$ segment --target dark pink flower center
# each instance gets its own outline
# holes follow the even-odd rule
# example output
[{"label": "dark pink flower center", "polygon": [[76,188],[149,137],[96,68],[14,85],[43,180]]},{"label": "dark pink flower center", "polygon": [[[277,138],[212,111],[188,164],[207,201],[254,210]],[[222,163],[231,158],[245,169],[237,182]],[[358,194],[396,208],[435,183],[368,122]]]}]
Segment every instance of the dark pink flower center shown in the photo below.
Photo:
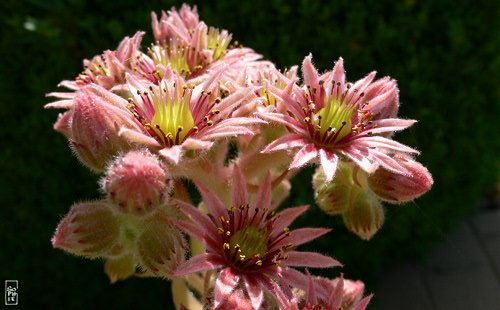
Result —
[{"label": "dark pink flower center", "polygon": [[290,230],[286,228],[279,232],[276,232],[273,226],[279,215],[266,209],[252,208],[247,204],[238,208],[234,207],[227,211],[227,217],[221,216],[218,220],[218,232],[222,239],[222,254],[229,266],[241,272],[253,272],[261,270],[265,268],[277,266],[281,260],[287,259],[286,252],[292,248],[294,244],[288,243],[280,247],[275,246],[278,242],[283,243],[284,239],[290,237]]}]

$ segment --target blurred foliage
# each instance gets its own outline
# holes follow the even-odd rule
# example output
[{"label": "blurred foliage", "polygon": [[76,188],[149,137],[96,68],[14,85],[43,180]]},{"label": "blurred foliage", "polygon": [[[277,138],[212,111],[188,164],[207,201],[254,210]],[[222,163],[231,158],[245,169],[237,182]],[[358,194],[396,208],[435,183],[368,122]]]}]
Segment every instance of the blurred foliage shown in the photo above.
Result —
[{"label": "blurred foliage", "polygon": [[[389,266],[403,259],[417,259],[423,256],[434,243],[445,240],[444,234],[476,207],[483,191],[494,184],[499,174],[500,141],[498,137],[500,53],[498,7],[497,1],[421,1],[415,0],[393,1],[312,1],[256,0],[240,3],[219,0],[213,2],[199,1],[200,16],[207,24],[228,29],[239,42],[256,50],[282,68],[299,63],[311,52],[316,66],[322,70],[331,69],[337,57],[344,57],[349,81],[357,80],[372,70],[379,70],[379,76],[389,75],[398,80],[401,93],[400,116],[420,120],[416,126],[397,135],[397,139],[422,150],[419,160],[433,173],[435,184],[431,192],[415,202],[402,206],[386,206],[386,226],[369,242],[362,241],[346,231],[340,219],[324,216],[316,206],[299,223],[334,227],[334,231],[309,247],[332,253],[347,266],[342,270],[348,278],[363,278],[370,284]],[[55,90],[58,81],[74,78],[82,68],[82,61],[106,49],[114,49],[123,37],[141,29],[149,32],[143,47],[152,41],[150,29],[150,12],[182,5],[172,1],[3,0],[0,4],[0,94],[2,127],[0,137],[3,142],[0,159],[3,184],[0,188],[2,248],[0,252],[0,278],[20,280],[20,305],[42,308],[60,307],[79,309],[91,307],[134,308],[169,307],[169,282],[156,279],[131,279],[110,286],[100,263],[72,257],[52,248],[49,241],[59,220],[75,201],[99,198],[96,181],[98,177],[80,165],[71,153],[64,138],[50,129],[59,112],[43,110],[42,106],[49,101],[43,94]],[[309,184],[311,168],[296,177],[288,204],[313,203]]]}]

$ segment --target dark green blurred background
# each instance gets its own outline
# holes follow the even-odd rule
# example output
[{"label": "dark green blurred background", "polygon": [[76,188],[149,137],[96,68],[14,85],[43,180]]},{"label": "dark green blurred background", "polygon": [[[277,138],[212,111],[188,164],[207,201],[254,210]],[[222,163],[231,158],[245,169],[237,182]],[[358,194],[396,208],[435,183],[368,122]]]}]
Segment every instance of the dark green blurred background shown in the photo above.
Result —
[{"label": "dark green blurred background", "polygon": [[[311,246],[324,252],[328,251],[347,265],[343,270],[346,277],[365,279],[369,292],[386,269],[400,260],[421,260],[433,245],[445,241],[446,232],[475,209],[484,193],[495,186],[499,172],[499,71],[499,1],[416,1],[310,1],[254,0],[237,6],[234,1],[219,1],[211,3],[199,1],[198,6],[201,17],[207,24],[228,29],[239,42],[256,50],[282,68],[297,64],[310,52],[317,67],[323,70],[331,69],[338,56],[344,57],[349,81],[357,80],[372,70],[378,70],[380,76],[389,75],[398,80],[402,105],[399,114],[404,118],[419,119],[419,124],[397,135],[397,139],[421,150],[420,160],[434,175],[434,188],[424,197],[404,206],[386,206],[386,226],[369,242],[362,241],[347,232],[336,218],[326,217],[315,207],[300,223],[335,227],[333,232]],[[0,168],[2,179],[0,217],[1,221],[0,278],[20,280],[20,304],[33,308],[88,308],[92,306],[119,308],[170,308],[169,283],[156,279],[133,279],[110,285],[99,261],[90,261],[70,256],[51,247],[50,239],[57,224],[73,202],[99,198],[97,178],[73,158],[64,137],[51,129],[59,111],[46,111],[41,107],[49,101],[43,94],[56,90],[58,81],[74,78],[82,69],[82,60],[108,49],[114,49],[122,38],[140,29],[149,32],[142,47],[151,43],[150,12],[181,5],[181,2],[161,1],[7,0],[0,2],[1,47],[0,68],[1,139]],[[289,203],[294,204],[312,199],[311,188],[299,185],[309,182],[309,170],[301,174]]]}]

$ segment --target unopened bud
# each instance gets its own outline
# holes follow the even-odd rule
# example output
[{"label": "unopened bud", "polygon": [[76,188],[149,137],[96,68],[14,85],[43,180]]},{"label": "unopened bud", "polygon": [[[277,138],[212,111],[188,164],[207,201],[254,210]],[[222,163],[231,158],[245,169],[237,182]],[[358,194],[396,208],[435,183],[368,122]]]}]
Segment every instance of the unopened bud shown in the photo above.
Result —
[{"label": "unopened bud", "polygon": [[127,254],[117,258],[113,257],[107,258],[104,266],[106,274],[107,274],[111,282],[114,283],[119,280],[123,280],[129,277],[134,274],[136,265],[134,258],[132,254]]},{"label": "unopened bud", "polygon": [[313,177],[313,187],[315,191],[315,200],[318,206],[326,213],[331,215],[342,214],[347,210],[349,202],[349,196],[352,186],[353,186],[346,176],[342,175],[344,172],[349,173],[340,167],[336,177],[330,183],[325,183],[325,176],[321,167],[318,167]]},{"label": "unopened bud", "polygon": [[[106,165],[118,152],[130,149],[131,145],[123,138],[117,135],[121,127],[137,127],[138,125],[131,119],[129,111],[125,107],[126,101],[123,99],[99,87],[94,85],[82,89],[75,98],[72,112],[73,112],[71,124],[71,137],[70,142],[73,149],[82,163],[91,169],[97,172],[102,172]],[[110,100],[121,101],[119,102],[110,102]],[[101,96],[104,92],[107,96]]]},{"label": "unopened bud", "polygon": [[187,245],[180,231],[171,224],[164,218],[155,217],[149,221],[144,223],[145,229],[139,238],[137,243],[138,249],[139,260],[142,267],[156,275],[170,278],[177,267],[185,261],[185,257]]},{"label": "unopened bud", "polygon": [[381,203],[374,194],[367,190],[360,189],[355,189],[351,192],[350,199],[347,211],[343,213],[343,219],[346,226],[349,230],[353,232],[361,238],[368,241],[378,230],[382,225],[384,221],[384,211]]},{"label": "unopened bud", "polygon": [[363,297],[365,286],[363,282],[359,280],[355,281],[354,280],[344,279],[343,292],[343,308],[349,309],[361,300]]},{"label": "unopened bud", "polygon": [[66,138],[71,139],[71,127],[70,127],[72,115],[72,110],[70,110],[63,113],[60,113],[56,122],[53,127],[54,129],[55,130],[63,134]]},{"label": "unopened bud", "polygon": [[120,232],[120,227],[119,223],[114,216],[110,207],[104,200],[97,202],[89,202],[77,204],[73,206],[68,214],[60,222],[52,239],[52,243],[55,248],[59,248],[73,254],[91,258],[102,257],[109,253],[109,252],[118,241]]},{"label": "unopened bud", "polygon": [[172,183],[169,179],[164,166],[157,157],[146,150],[135,150],[129,152],[113,161],[107,169],[106,174],[102,181],[103,190],[108,194],[108,198],[121,212],[142,215],[147,214],[163,203],[172,187]]},{"label": "unopened bud", "polygon": [[433,183],[432,177],[428,170],[422,165],[408,156],[396,154],[393,158],[410,173],[406,174],[398,174],[382,168],[377,169],[368,179],[368,184],[375,194],[381,199],[388,202],[397,203],[401,203],[410,201],[429,191]]}]

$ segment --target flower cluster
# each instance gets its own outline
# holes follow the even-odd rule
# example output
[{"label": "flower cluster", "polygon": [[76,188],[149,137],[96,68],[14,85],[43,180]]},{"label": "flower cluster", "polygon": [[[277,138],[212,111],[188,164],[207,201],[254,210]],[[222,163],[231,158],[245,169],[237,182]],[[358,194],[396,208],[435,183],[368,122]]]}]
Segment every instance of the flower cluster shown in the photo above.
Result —
[{"label": "flower cluster", "polygon": [[[309,206],[285,207],[280,206],[291,190],[290,180],[298,169],[310,164],[319,165],[311,183],[318,206],[329,215],[341,215],[348,229],[365,239],[370,239],[383,224],[384,216],[382,202],[402,203],[415,199],[430,189],[433,182],[428,170],[413,158],[419,152],[392,139],[393,133],[413,125],[416,121],[397,118],[399,103],[397,82],[387,76],[376,81],[374,71],[355,83],[347,82],[342,57],[331,70],[319,75],[310,55],[302,61],[302,82],[297,75],[297,65],[283,72],[249,48],[240,47],[228,31],[209,27],[199,17],[196,8],[183,5],[179,11],[173,8],[159,16],[152,12],[152,32],[156,41],[146,50],[141,50],[143,31],[125,38],[114,51],[109,50],[84,62],[84,70],[73,79],[61,82],[69,91],[48,93],[55,100],[44,107],[64,109],[53,128],[66,137],[72,150],[81,163],[102,177],[100,183],[104,196],[101,200],[75,204],[61,221],[52,240],[53,246],[79,256],[104,259],[106,272],[112,282],[140,274],[171,279],[175,306],[179,309],[366,309],[372,295],[364,297],[364,283],[339,277],[333,280],[314,276],[300,268],[328,268],[342,266],[334,258],[314,252],[300,252],[296,247],[329,233],[329,228],[289,228],[293,221],[308,210]],[[193,181],[202,199],[194,202],[186,180]]]}]

